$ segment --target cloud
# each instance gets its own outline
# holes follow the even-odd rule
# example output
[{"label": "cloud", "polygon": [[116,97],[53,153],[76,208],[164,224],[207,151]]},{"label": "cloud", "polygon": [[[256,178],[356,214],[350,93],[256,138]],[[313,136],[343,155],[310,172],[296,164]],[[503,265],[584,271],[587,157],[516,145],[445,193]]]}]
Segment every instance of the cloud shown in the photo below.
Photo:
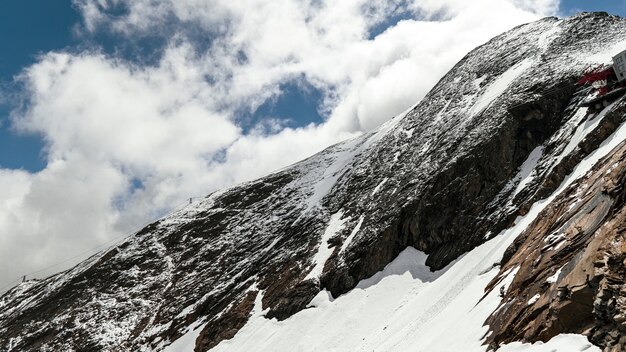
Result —
[{"label": "cloud", "polygon": [[[555,11],[558,1],[481,0],[468,2],[463,0],[381,1],[201,0],[74,0],[83,17],[82,35],[85,39],[103,32],[113,36],[122,45],[139,45],[145,37],[160,37],[166,46],[157,49],[161,56],[149,65],[129,57],[109,56],[97,51],[45,53],[17,78],[23,88],[24,104],[12,113],[12,127],[23,133],[40,135],[45,140],[47,167],[39,173],[0,169],[0,268],[0,286],[23,273],[37,269],[117,237],[185,199],[260,176],[300,160],[332,144],[371,129],[416,103],[467,51],[505,30]],[[285,84],[301,81],[324,93],[319,108],[325,120],[321,123],[292,128],[278,119],[262,121],[244,134],[241,112],[252,112],[265,101],[277,98]]]}]

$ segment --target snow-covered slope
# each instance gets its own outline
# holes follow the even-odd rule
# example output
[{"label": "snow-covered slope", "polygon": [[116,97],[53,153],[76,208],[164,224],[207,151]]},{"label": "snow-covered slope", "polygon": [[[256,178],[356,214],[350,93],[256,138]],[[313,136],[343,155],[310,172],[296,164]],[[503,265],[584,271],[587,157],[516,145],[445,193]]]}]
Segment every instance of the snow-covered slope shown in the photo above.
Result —
[{"label": "snow-covered slope", "polygon": [[[609,62],[612,54],[626,47],[626,20],[604,14],[585,14],[567,19],[549,18],[513,29],[469,53],[416,106],[372,132],[334,146],[310,158],[261,179],[218,192],[145,228],[116,248],[96,256],[69,271],[39,281],[22,284],[0,298],[0,349],[23,351],[54,350],[287,351],[485,351],[488,344],[503,351],[536,350],[566,345],[577,351],[591,346],[583,335],[592,332],[573,328],[552,331],[548,334],[510,337],[497,322],[510,283],[532,280],[532,271],[517,272],[520,266],[499,267],[503,256],[507,261],[520,251],[520,241],[566,191],[577,186],[601,159],[615,154],[626,137],[623,122],[626,108],[622,98],[598,113],[576,105],[588,92],[574,83],[589,64]],[[525,301],[529,307],[542,301],[534,291]],[[612,339],[595,339],[600,348],[611,348]],[[544,345],[515,343],[540,340],[550,341]],[[573,254],[581,251],[580,243],[568,247]]]}]

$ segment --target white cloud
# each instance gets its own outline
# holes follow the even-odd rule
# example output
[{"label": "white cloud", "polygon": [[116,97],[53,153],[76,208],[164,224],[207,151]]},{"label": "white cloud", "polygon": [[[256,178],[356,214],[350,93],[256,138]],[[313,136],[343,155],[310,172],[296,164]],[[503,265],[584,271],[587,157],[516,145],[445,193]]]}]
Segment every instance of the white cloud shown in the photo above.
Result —
[{"label": "white cloud", "polygon": [[[542,14],[554,12],[557,1],[503,0],[387,1],[201,0],[74,0],[84,17],[84,35],[106,30],[131,41],[158,34],[170,39],[161,59],[155,65],[145,66],[97,53],[46,53],[20,76],[27,98],[25,106],[13,114],[13,125],[22,132],[41,134],[46,142],[47,168],[33,175],[22,171],[0,170],[1,199],[0,218],[0,286],[12,278],[113,238],[181,200],[259,176],[297,161],[329,145],[373,128],[417,102],[455,62],[473,47],[518,24],[536,19]],[[276,121],[262,121],[263,127],[244,135],[237,112],[253,110],[279,93],[281,84],[303,79],[324,93],[325,122],[291,129]],[[423,20],[403,20],[372,39],[369,32],[392,16],[410,12]]]}]

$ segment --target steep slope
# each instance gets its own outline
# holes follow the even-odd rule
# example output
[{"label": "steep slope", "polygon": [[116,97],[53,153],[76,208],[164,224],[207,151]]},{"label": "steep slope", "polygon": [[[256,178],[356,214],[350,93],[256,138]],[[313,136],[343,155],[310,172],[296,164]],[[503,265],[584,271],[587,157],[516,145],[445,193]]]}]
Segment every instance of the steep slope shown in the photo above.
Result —
[{"label": "steep slope", "polygon": [[[14,288],[0,299],[0,349],[26,351],[53,350],[160,350],[174,341],[191,343],[198,350],[244,350],[245,343],[253,342],[256,350],[277,350],[279,345],[262,345],[293,333],[292,326],[311,314],[313,318],[301,327],[322,325],[337,318],[336,312],[366,312],[348,304],[360,289],[370,288],[384,295],[399,289],[411,310],[403,310],[390,302],[371,317],[414,311],[416,316],[395,315],[388,330],[370,326],[362,334],[376,333],[380,338],[352,346],[388,351],[418,345],[426,351],[439,346],[406,336],[428,336],[428,325],[444,329],[453,317],[481,323],[501,304],[499,294],[490,291],[479,301],[485,287],[501,287],[503,280],[513,280],[501,305],[519,294],[536,294],[526,281],[534,279],[521,263],[538,240],[533,226],[557,227],[558,217],[539,225],[552,204],[558,204],[566,187],[582,187],[581,178],[601,157],[618,158],[620,149],[611,149],[623,139],[624,104],[621,99],[601,112],[589,112],[575,104],[589,92],[573,84],[589,64],[609,61],[612,54],[626,47],[626,20],[600,13],[580,15],[566,20],[549,18],[508,31],[466,55],[419,104],[372,132],[334,146],[306,160],[261,179],[218,192],[144,229],[116,248],[96,256],[67,272]],[[496,311],[489,320],[491,332],[488,341],[493,346],[518,340],[546,340],[562,332],[590,333],[588,329],[556,327],[546,333],[536,330],[522,336],[515,332],[538,315],[519,308]],[[466,346],[479,349],[487,329],[480,323],[464,335]],[[296,350],[338,349],[336,339],[302,345]],[[597,330],[611,337],[622,323],[615,317]],[[281,320],[287,328],[282,333],[257,327],[259,323]],[[607,348],[616,341],[594,334],[593,342]],[[621,218],[607,218],[605,213],[589,223],[600,224]],[[618,210],[620,201],[604,201],[604,208]],[[575,255],[584,250],[580,238],[571,250]],[[618,266],[603,277],[623,275]],[[494,266],[505,256],[500,275]],[[579,323],[587,327],[590,318],[582,317]],[[554,267],[551,263],[542,269],[546,274]],[[562,256],[559,265],[572,257]],[[274,340],[262,332],[276,334]],[[329,310],[334,314],[314,315]],[[617,190],[611,199],[619,199]]]},{"label": "steep slope", "polygon": [[[624,187],[626,181],[626,126],[621,126],[614,137],[605,141],[598,150],[612,150],[580,181],[563,190],[546,208],[535,222],[515,241],[503,263],[501,273],[514,270],[518,273],[504,295],[501,305],[488,321],[495,332],[489,338],[493,345],[518,340],[544,340],[563,332],[588,334],[592,342],[605,347],[607,351],[623,351],[626,347],[626,212],[626,195]],[[626,115],[626,103],[621,101],[613,108],[608,110],[621,116]],[[492,282],[491,289],[498,285],[499,276]],[[586,165],[594,165],[589,160],[585,160]]]}]

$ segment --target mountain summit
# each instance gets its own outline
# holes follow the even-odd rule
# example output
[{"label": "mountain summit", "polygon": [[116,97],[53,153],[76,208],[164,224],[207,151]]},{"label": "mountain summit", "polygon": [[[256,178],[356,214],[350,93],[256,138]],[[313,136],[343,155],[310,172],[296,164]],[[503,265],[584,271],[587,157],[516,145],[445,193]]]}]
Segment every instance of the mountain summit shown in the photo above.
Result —
[{"label": "mountain summit", "polygon": [[587,13],[566,19],[548,18],[515,28],[470,52],[415,106],[368,134],[340,143],[272,175],[215,193],[147,227],[118,246],[90,258],[74,268],[45,279],[24,282],[0,297],[0,350],[15,351],[463,351],[510,350],[523,343],[546,341],[548,346],[569,346],[562,350],[626,350],[626,241],[625,237],[626,102],[619,96],[598,110],[579,106],[593,91],[576,83],[589,67],[610,63],[612,56],[626,48],[626,19],[602,13]]}]

